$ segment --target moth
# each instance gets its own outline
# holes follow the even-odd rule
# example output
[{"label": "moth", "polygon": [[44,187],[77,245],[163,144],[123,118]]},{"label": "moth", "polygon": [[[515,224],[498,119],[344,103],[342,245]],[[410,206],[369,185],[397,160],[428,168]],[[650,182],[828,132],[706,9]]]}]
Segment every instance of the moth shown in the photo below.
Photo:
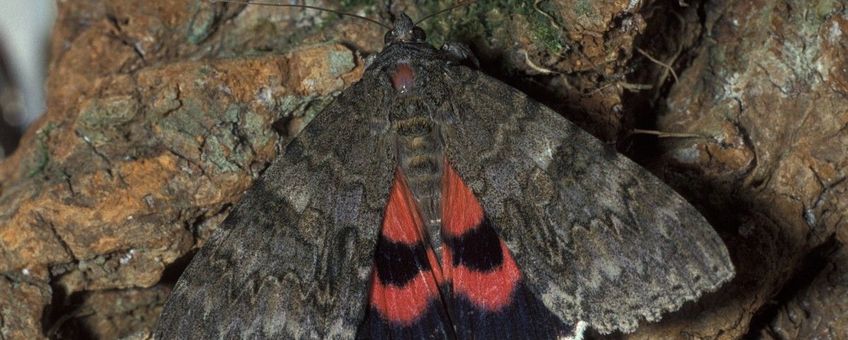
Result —
[{"label": "moth", "polygon": [[385,36],[385,47],[367,66],[361,80],[342,93],[292,141],[245,195],[183,273],[166,304],[153,334],[157,338],[375,338],[408,338],[455,339],[579,337],[587,326],[603,334],[633,331],[641,320],[653,321],[729,281],[735,273],[724,244],[704,218],[680,196],[648,172],[544,106],[516,90],[465,64],[474,57],[467,48],[452,43],[438,49],[426,43],[424,31],[401,13]]}]

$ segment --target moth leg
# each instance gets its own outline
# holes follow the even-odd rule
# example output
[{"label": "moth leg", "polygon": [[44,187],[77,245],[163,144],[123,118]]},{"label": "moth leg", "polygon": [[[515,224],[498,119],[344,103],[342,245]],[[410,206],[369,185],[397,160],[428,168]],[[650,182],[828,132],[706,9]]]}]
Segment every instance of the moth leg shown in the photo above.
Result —
[{"label": "moth leg", "polygon": [[366,70],[376,59],[376,55],[370,55],[366,57],[364,61],[365,66]]},{"label": "moth leg", "polygon": [[457,42],[447,42],[441,47],[441,51],[445,53],[449,58],[453,62],[459,64],[470,64],[475,68],[479,68],[479,61],[467,45]]}]

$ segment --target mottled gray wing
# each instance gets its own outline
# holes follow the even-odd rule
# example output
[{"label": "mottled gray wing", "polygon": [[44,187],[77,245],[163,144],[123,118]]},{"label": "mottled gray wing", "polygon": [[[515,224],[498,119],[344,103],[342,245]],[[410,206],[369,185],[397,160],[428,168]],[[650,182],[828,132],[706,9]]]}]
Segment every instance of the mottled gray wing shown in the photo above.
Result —
[{"label": "mottled gray wing", "polygon": [[371,109],[376,98],[365,95],[361,82],[347,90],[332,104],[315,118],[297,138],[287,145],[284,152],[256,182],[214,235],[202,248],[182,275],[164,309],[154,335],[160,339],[275,338],[352,338],[364,316],[372,257],[386,200],[394,171],[394,153],[380,132],[388,122],[377,117],[380,111]]},{"label": "mottled gray wing", "polygon": [[465,83],[453,88],[454,120],[445,133],[448,156],[462,177],[482,201],[482,205],[511,249],[531,288],[551,310],[568,322],[585,321],[602,333],[634,330],[640,319],[657,320],[662,313],[678,309],[685,302],[695,299],[705,292],[714,290],[733,276],[733,267],[724,244],[706,220],[684,199],[650,173],[549,109],[496,80],[466,68],[450,67],[450,78]]}]

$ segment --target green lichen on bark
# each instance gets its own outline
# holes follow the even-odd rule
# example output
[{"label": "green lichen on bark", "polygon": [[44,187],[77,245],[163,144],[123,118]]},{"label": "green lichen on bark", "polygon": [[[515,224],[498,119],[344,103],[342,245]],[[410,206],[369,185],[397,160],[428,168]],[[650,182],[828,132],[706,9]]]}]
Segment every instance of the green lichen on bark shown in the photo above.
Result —
[{"label": "green lichen on bark", "polygon": [[50,154],[48,142],[50,134],[56,127],[56,125],[52,123],[47,123],[46,125],[37,131],[35,139],[37,147],[33,150],[35,151],[29,155],[29,164],[28,168],[30,169],[27,173],[26,177],[34,177],[43,172],[47,168],[50,161]]}]

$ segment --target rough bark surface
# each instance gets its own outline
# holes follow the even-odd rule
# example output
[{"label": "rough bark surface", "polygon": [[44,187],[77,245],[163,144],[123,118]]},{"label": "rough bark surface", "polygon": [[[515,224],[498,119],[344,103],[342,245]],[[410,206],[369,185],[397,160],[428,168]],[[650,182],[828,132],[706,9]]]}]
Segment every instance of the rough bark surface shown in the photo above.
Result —
[{"label": "rough bark surface", "polygon": [[[236,201],[277,154],[280,145],[338,93],[360,77],[365,55],[381,49],[383,29],[367,22],[298,9],[214,5],[204,1],[61,1],[51,51],[48,112],[23,138],[20,148],[0,164],[0,338],[21,339],[85,337],[103,338],[142,337],[149,332],[174,281]],[[431,19],[423,25],[434,44],[453,39],[469,44],[483,63],[483,70],[530,94],[649,168],[696,205],[725,239],[737,270],[737,278],[722,289],[628,336],[634,338],[848,338],[848,260],[844,246],[848,239],[848,37],[848,0],[678,1],[499,0],[480,2]],[[449,5],[443,1],[425,5],[397,2],[392,6],[417,18]],[[341,9],[377,17],[384,8],[366,1],[342,1]],[[669,133],[660,138],[631,133],[636,129],[653,129]]]}]

